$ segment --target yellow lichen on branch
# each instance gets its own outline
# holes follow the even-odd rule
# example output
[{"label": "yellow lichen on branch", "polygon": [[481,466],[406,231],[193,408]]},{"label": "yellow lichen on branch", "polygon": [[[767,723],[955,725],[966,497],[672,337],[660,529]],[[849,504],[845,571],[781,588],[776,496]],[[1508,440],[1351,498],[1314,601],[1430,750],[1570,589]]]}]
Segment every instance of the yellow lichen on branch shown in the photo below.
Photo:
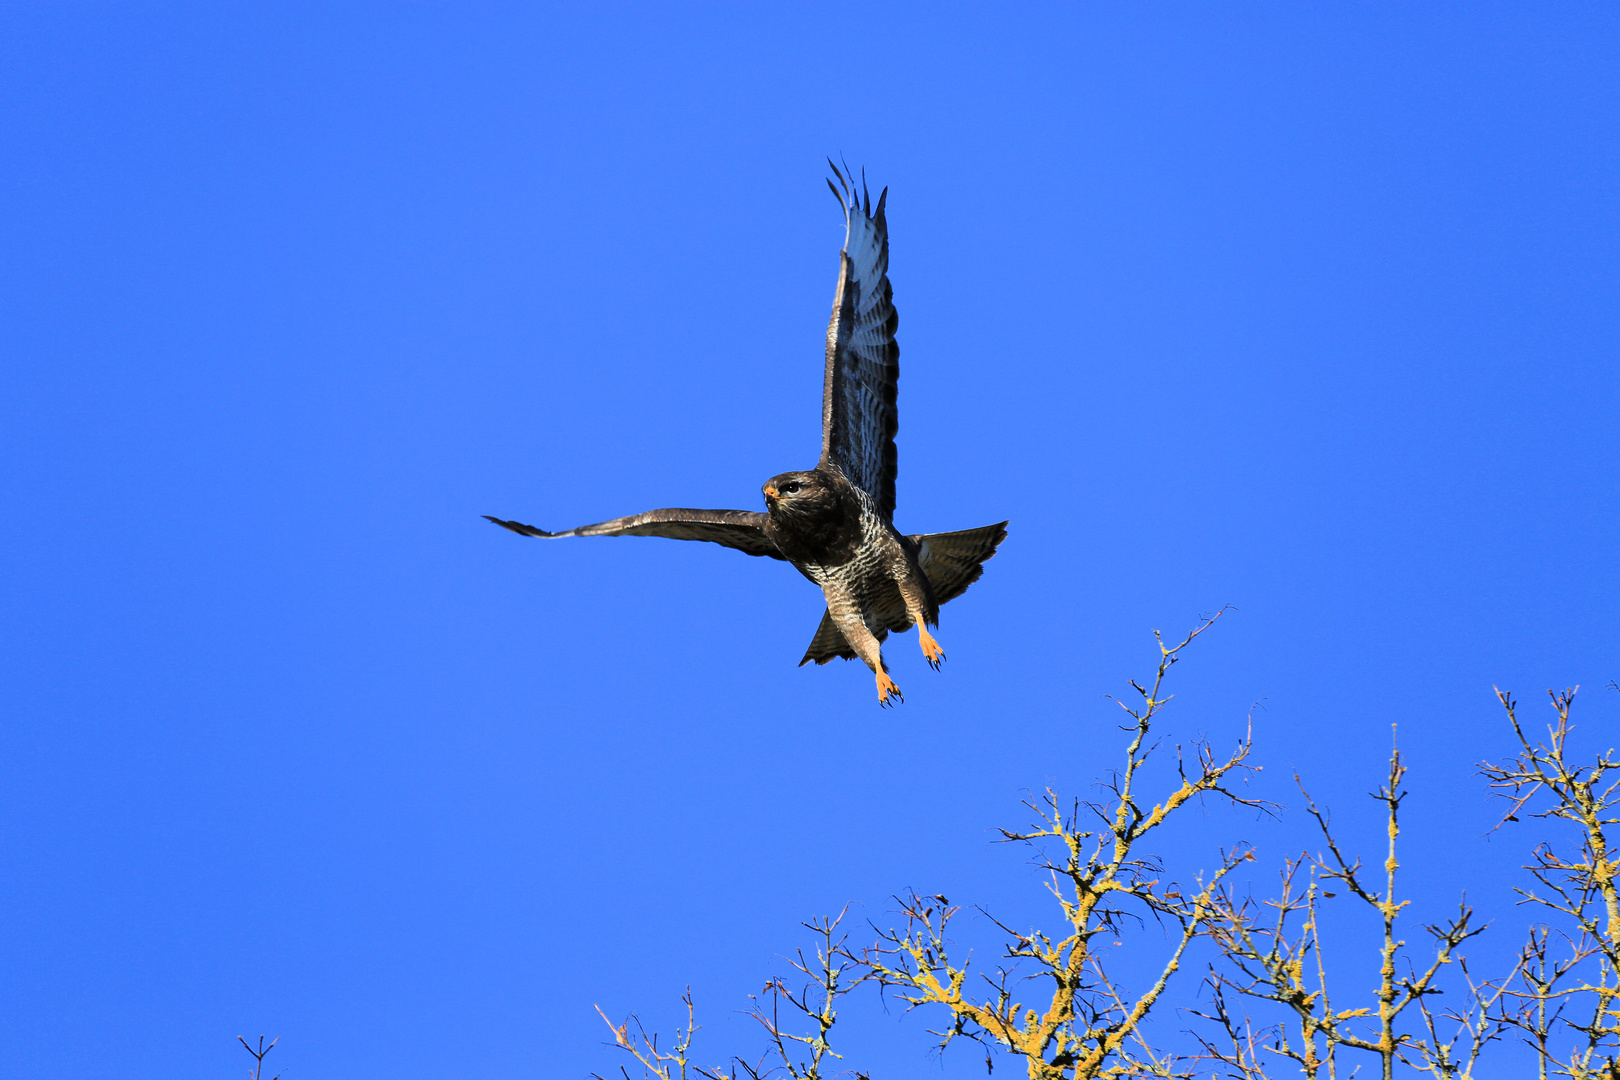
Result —
[{"label": "yellow lichen on branch", "polygon": [[[1130,735],[1122,768],[1109,785],[1113,797],[1102,803],[1076,801],[1067,805],[1052,788],[1025,803],[1038,819],[1028,830],[1002,830],[1003,839],[1030,845],[1048,876],[1047,888],[1060,907],[1065,931],[1054,940],[1037,930],[1019,931],[992,919],[1007,936],[1003,959],[1012,962],[982,976],[985,990],[978,996],[965,992],[969,962],[953,963],[947,927],[957,910],[913,894],[899,899],[904,928],[884,932],[862,958],[873,978],[912,1007],[941,1007],[949,1021],[935,1032],[944,1047],[959,1036],[999,1046],[1023,1058],[1031,1080],[1174,1074],[1143,1037],[1143,1025],[1181,966],[1185,952],[1213,914],[1221,880],[1236,865],[1250,856],[1244,847],[1222,854],[1211,873],[1188,890],[1163,881],[1155,862],[1139,849],[1143,839],[1189,802],[1212,793],[1240,806],[1260,807],[1262,803],[1228,786],[1233,772],[1243,770],[1252,742],[1247,734],[1230,755],[1219,759],[1204,745],[1178,767],[1180,782],[1160,801],[1145,805],[1136,791],[1153,748],[1147,741],[1157,717],[1170,698],[1163,683],[1182,650],[1215,621],[1212,617],[1174,646],[1158,639],[1160,658],[1151,688],[1132,682],[1140,702],[1120,704],[1130,718],[1124,728]],[[1131,908],[1176,926],[1168,956],[1160,957],[1152,983],[1127,995],[1108,977],[1093,941],[1100,934],[1115,935]],[[1038,1009],[1014,999],[1012,984],[1032,966],[1050,988],[1050,998]]]},{"label": "yellow lichen on branch", "polygon": [[1620,1075],[1620,892],[1606,829],[1620,822],[1620,764],[1611,748],[1578,765],[1570,756],[1571,712],[1578,687],[1549,693],[1555,715],[1544,740],[1532,739],[1522,727],[1512,695],[1496,691],[1520,748],[1517,756],[1501,764],[1481,763],[1480,770],[1490,784],[1509,804],[1499,829],[1532,804],[1546,806],[1534,816],[1573,824],[1580,852],[1572,857],[1559,856],[1546,841],[1535,846],[1528,869],[1534,884],[1518,890],[1523,902],[1539,909],[1548,922],[1532,926],[1520,957],[1519,979],[1508,993],[1519,1007],[1506,1015],[1539,1052],[1540,1077],[1558,1076],[1578,1080],[1611,1080]]}]

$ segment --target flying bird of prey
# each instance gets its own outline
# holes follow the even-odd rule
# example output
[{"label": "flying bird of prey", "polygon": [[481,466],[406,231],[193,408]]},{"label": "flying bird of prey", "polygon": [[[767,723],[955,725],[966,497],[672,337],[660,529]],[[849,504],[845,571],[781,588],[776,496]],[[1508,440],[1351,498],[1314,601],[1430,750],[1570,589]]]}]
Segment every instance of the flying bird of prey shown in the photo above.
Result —
[{"label": "flying bird of prey", "polygon": [[766,511],[660,509],[555,533],[486,515],[487,519],[520,535],[543,538],[637,535],[713,542],[748,554],[786,560],[822,589],[828,606],[801,664],[859,657],[875,674],[880,705],[904,700],[880,653],[889,632],[917,627],[921,650],[936,671],[945,655],[927,627],[937,626],[939,606],[965,592],[1006,535],[1006,522],[958,532],[903,535],[892,524],[895,507],[898,353],[895,332],[898,320],[887,275],[886,188],[874,206],[863,181],[857,190],[851,175],[835,166],[829,184],[845,215],[846,235],[826,342],[821,459],[812,470],[777,474],[762,486]]}]

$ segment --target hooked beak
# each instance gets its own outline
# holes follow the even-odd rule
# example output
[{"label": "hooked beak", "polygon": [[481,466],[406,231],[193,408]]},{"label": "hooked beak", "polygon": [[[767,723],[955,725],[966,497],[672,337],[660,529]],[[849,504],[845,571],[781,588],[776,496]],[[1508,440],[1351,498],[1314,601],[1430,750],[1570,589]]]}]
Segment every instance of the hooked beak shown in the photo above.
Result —
[{"label": "hooked beak", "polygon": [[774,485],[767,485],[763,490],[764,495],[768,501],[775,501],[778,497],[779,493],[777,489]]}]

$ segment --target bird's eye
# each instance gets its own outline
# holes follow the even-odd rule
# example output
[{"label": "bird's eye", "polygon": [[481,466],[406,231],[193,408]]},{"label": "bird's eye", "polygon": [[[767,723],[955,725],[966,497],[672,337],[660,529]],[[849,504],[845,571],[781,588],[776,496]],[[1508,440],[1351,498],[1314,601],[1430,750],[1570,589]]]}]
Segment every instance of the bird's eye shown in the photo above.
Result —
[{"label": "bird's eye", "polygon": [[796,482],[792,482],[782,486],[781,491],[785,494],[790,494],[797,493],[800,489],[800,484]]}]

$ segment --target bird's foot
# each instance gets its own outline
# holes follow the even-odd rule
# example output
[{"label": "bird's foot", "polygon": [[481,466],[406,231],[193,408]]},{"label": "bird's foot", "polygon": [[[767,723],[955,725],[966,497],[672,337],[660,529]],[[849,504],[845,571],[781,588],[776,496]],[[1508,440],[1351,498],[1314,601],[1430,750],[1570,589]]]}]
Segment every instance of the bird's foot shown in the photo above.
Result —
[{"label": "bird's foot", "polygon": [[886,672],[880,671],[876,674],[876,681],[879,697],[880,707],[888,707],[897,703],[903,703],[903,696],[901,692]]},{"label": "bird's foot", "polygon": [[919,623],[919,640],[922,651],[929,666],[938,671],[942,662],[947,658],[938,643],[928,632],[925,626]]}]

